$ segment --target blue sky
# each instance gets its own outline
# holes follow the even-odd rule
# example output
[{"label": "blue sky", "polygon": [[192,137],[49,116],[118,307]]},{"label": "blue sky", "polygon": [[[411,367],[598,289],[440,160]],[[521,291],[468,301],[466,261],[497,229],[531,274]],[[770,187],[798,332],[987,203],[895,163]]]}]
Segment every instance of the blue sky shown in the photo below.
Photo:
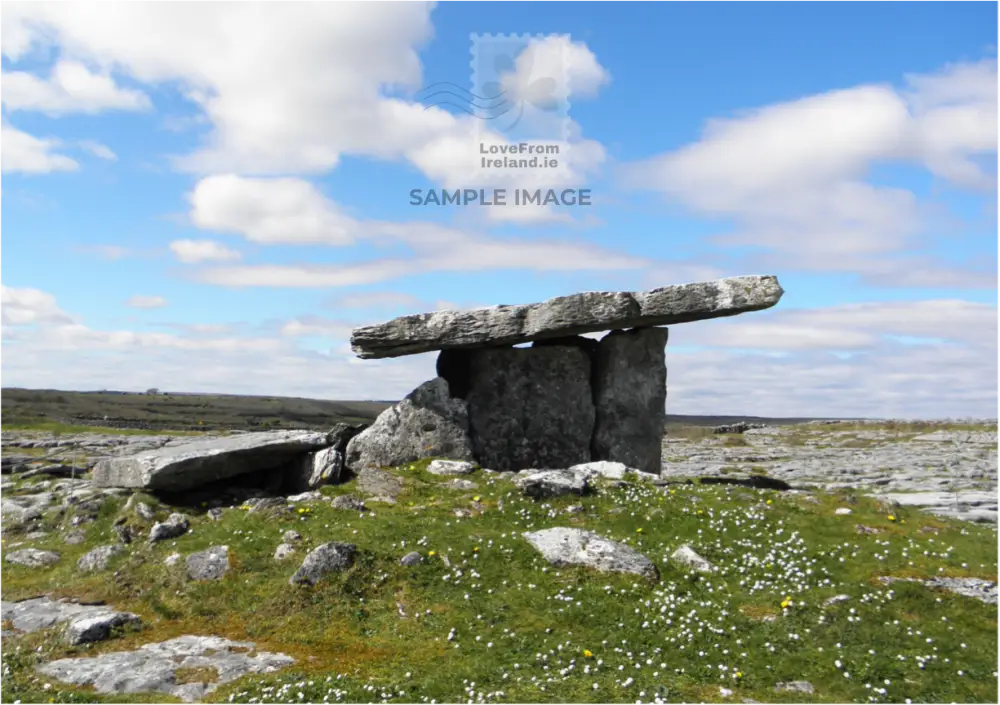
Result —
[{"label": "blue sky", "polygon": [[[997,415],[997,354],[997,7],[988,3],[445,3],[264,5],[135,2],[113,14],[105,4],[9,4],[2,17],[3,385],[76,389],[167,389],[354,399],[399,397],[433,374],[434,354],[378,362],[357,360],[349,350],[350,328],[413,312],[534,301],[583,290],[631,290],[748,273],[776,273],[787,293],[771,311],[673,327],[668,347],[669,413],[928,417]],[[421,100],[423,87],[446,81],[476,91],[473,74],[502,38],[513,63],[495,77],[525,117],[513,128]],[[508,208],[411,206],[410,189],[590,188],[592,207]],[[561,169],[493,172],[470,168],[479,145],[523,142],[559,146]],[[555,111],[535,110],[531,91],[539,76],[554,81]]]}]

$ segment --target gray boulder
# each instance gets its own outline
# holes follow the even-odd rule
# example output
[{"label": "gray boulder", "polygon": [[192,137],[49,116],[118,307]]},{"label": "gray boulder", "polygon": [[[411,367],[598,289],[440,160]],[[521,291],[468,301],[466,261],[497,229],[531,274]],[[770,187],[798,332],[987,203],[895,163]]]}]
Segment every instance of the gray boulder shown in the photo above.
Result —
[{"label": "gray boulder", "polygon": [[221,580],[230,569],[228,546],[214,546],[204,550],[191,554],[186,558],[187,575],[194,580],[204,581]]},{"label": "gray boulder", "polygon": [[463,400],[451,398],[446,380],[437,377],[421,385],[401,401],[380,414],[372,425],[351,439],[347,445],[346,466],[356,473],[365,468],[393,467],[424,458],[435,457],[469,460],[473,458],[467,407]]},{"label": "gray boulder", "polygon": [[364,501],[353,495],[348,494],[335,497],[331,502],[332,508],[336,509],[352,511],[364,511],[366,508]]},{"label": "gray boulder", "polygon": [[496,348],[468,351],[444,351],[438,359],[438,370],[458,392],[464,392],[468,407],[470,430],[475,458],[483,466],[502,471],[536,468],[562,468],[591,460],[591,439],[594,428],[595,414],[591,389],[591,363],[589,354],[582,346],[569,343],[528,348]]},{"label": "gray boulder", "polygon": [[308,431],[277,431],[241,434],[198,440],[180,445],[166,446],[125,457],[106,458],[98,462],[92,473],[92,481],[96,486],[178,491],[247,473],[286,465],[299,455],[331,445],[328,434]]},{"label": "gray boulder", "polygon": [[288,581],[293,585],[304,584],[315,585],[323,576],[332,572],[338,572],[349,568],[353,563],[357,555],[357,549],[355,545],[336,542],[330,542],[319,546],[308,554],[300,567]]},{"label": "gray boulder", "polygon": [[53,600],[47,596],[15,602],[0,602],[0,618],[11,623],[14,629],[21,632],[34,632],[60,624],[68,624],[67,637],[71,644],[76,644],[106,639],[114,626],[138,622],[140,618],[130,613],[117,612],[104,605],[85,605],[59,600]]},{"label": "gray boulder", "polygon": [[740,276],[721,280],[664,287],[645,292],[588,292],[554,298],[540,303],[512,306],[499,306],[468,311],[441,311],[401,317],[382,324],[354,329],[351,338],[352,349],[362,358],[385,358],[439,350],[508,345],[608,330],[661,326],[733,315],[773,307],[780,299],[783,291],[774,276]]},{"label": "gray boulder", "polygon": [[27,548],[8,552],[5,552],[4,558],[9,563],[31,567],[46,567],[54,564],[60,560],[60,555],[55,552],[31,548]]},{"label": "gray boulder", "polygon": [[665,425],[666,379],[665,350],[669,331],[663,327],[611,332],[599,342],[594,363],[593,390],[596,418],[593,436],[594,459],[620,462],[637,469],[658,475],[661,471],[661,449]]},{"label": "gray boulder", "polygon": [[627,545],[615,542],[588,531],[578,529],[558,527],[523,534],[524,538],[552,564],[558,566],[577,565],[589,567],[604,572],[618,572],[635,574],[651,580],[657,580],[659,576],[657,568],[650,560]]},{"label": "gray boulder", "polygon": [[98,571],[107,569],[111,558],[120,553],[124,550],[122,546],[117,544],[111,544],[98,547],[86,553],[78,560],[77,565],[78,570],[86,572]]}]

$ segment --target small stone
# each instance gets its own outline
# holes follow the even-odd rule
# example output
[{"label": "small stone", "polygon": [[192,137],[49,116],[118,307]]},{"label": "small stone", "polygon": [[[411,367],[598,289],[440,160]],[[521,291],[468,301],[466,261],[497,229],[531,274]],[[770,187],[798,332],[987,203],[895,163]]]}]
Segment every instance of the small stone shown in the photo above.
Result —
[{"label": "small stone", "polygon": [[331,502],[332,508],[336,509],[354,511],[363,511],[367,508],[363,500],[353,495],[347,494],[335,497]]},{"label": "small stone", "polygon": [[848,601],[852,598],[848,595],[844,594],[840,594],[832,597],[824,601],[824,606],[830,606]]},{"label": "small stone", "polygon": [[518,477],[515,483],[525,495],[535,498],[546,498],[570,494],[584,495],[590,487],[587,479],[579,474],[566,470],[540,470],[538,471],[525,471],[525,475]]},{"label": "small stone", "polygon": [[789,682],[778,683],[775,687],[776,692],[786,691],[787,692],[795,692],[807,694],[813,694],[815,691],[813,685],[807,681],[793,681]]},{"label": "small stone", "polygon": [[849,508],[845,507],[840,507],[835,510],[835,515],[850,515],[853,511]]},{"label": "small stone", "polygon": [[297,531],[293,530],[286,530],[282,536],[282,540],[287,543],[292,542],[300,541],[303,537]]},{"label": "small stone", "polygon": [[524,538],[550,563],[557,566],[570,565],[582,565],[604,572],[616,572],[638,574],[650,580],[656,580],[659,576],[656,566],[646,557],[627,545],[612,541],[592,532],[573,528],[558,527],[523,534]]},{"label": "small stone", "polygon": [[70,622],[67,628],[67,639],[71,645],[76,645],[106,640],[111,634],[112,630],[129,624],[134,625],[141,624],[141,619],[135,614],[123,612],[110,612],[106,614],[82,618]]},{"label": "small stone", "polygon": [[445,486],[452,489],[463,491],[475,490],[479,486],[471,481],[457,478],[449,481]]},{"label": "small stone", "polygon": [[183,556],[178,552],[174,552],[167,556],[164,560],[164,564],[167,566],[174,566],[182,560]]},{"label": "small stone", "polygon": [[289,543],[282,543],[277,546],[273,558],[277,561],[282,561],[294,554],[296,550],[295,546]]},{"label": "small stone", "polygon": [[469,474],[475,471],[475,465],[467,461],[436,459],[429,463],[426,470],[431,474],[448,476]]},{"label": "small stone", "polygon": [[419,564],[424,560],[420,553],[415,551],[407,554],[400,560],[401,565],[408,566],[414,566]]},{"label": "small stone", "polygon": [[224,512],[222,508],[217,507],[208,510],[206,514],[208,518],[212,521],[220,521],[223,517]]},{"label": "small stone", "polygon": [[699,555],[689,545],[685,544],[677,549],[671,556],[671,560],[683,566],[691,568],[699,572],[706,573],[712,572],[714,569],[711,563]]},{"label": "small stone", "polygon": [[64,542],[71,545],[76,545],[82,543],[86,540],[86,532],[82,530],[75,530],[67,533],[64,538]]},{"label": "small stone", "polygon": [[137,502],[134,507],[136,515],[145,521],[153,521],[155,518],[155,510],[147,504],[143,502]]},{"label": "small stone", "polygon": [[165,522],[160,522],[155,524],[150,531],[150,542],[154,542],[180,536],[187,532],[189,528],[189,520],[185,515],[177,513],[172,513]]},{"label": "small stone", "polygon": [[294,495],[288,496],[287,501],[291,503],[295,503],[320,500],[324,497],[319,491],[313,490]]},{"label": "small stone", "polygon": [[585,510],[585,506],[577,504],[579,505],[572,505],[566,508],[566,513],[570,514],[574,514],[583,513]]}]

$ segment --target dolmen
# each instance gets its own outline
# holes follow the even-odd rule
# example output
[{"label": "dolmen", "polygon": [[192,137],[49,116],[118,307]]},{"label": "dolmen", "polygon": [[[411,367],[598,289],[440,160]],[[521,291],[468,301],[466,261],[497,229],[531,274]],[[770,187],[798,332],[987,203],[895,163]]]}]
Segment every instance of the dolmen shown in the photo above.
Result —
[{"label": "dolmen", "polygon": [[[351,334],[352,349],[362,359],[376,359],[438,351],[437,378],[422,385],[347,443],[345,464],[353,470],[401,464],[428,457],[473,461],[496,471],[515,471],[534,468],[565,468],[592,461],[614,461],[647,473],[661,473],[661,442],[665,423],[667,326],[767,309],[778,303],[783,292],[775,276],[741,276],[721,280],[664,287],[644,292],[585,292],[533,304],[498,306],[466,311],[441,311],[400,317],[379,325],[357,328]],[[599,341],[581,335],[608,331]]]},{"label": "dolmen", "polygon": [[[126,457],[104,458],[92,469],[95,486],[132,488],[163,493],[182,493],[211,486],[258,488],[290,496],[357,475],[375,481],[381,476],[366,471],[431,458],[473,462],[496,471],[562,469],[596,461],[609,461],[658,476],[661,471],[661,441],[665,426],[667,326],[767,309],[779,302],[783,292],[775,276],[743,276],[714,281],[665,287],[644,292],[586,292],[528,305],[498,306],[468,311],[442,311],[401,317],[382,324],[354,329],[351,348],[363,359],[376,359],[438,351],[437,375],[378,416],[370,426],[337,425],[331,432],[285,431],[247,433],[175,443]],[[582,335],[607,331],[599,341]]]}]

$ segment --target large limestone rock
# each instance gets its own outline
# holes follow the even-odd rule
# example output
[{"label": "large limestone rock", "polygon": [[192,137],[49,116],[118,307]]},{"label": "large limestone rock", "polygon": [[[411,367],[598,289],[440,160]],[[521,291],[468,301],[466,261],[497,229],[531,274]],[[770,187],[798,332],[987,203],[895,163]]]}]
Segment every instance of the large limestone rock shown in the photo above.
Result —
[{"label": "large limestone rock", "polygon": [[447,381],[439,377],[423,384],[398,403],[383,412],[371,426],[352,438],[347,445],[346,466],[356,474],[365,468],[392,467],[427,457],[438,457],[461,460],[473,460],[472,445],[469,436],[469,421],[466,402],[451,397]]},{"label": "large limestone rock", "polygon": [[92,481],[96,486],[138,488],[157,490],[178,491],[243,474],[285,465],[298,456],[330,445],[331,440],[327,433],[302,431],[280,431],[243,434],[195,441],[180,445],[168,446],[126,457],[107,458],[98,462],[92,473]]},{"label": "large limestone rock", "polygon": [[510,345],[599,331],[669,325],[732,315],[770,308],[780,300],[783,292],[775,276],[741,276],[721,280],[665,287],[645,292],[589,292],[554,298],[541,303],[486,308],[469,311],[441,311],[401,317],[382,324],[354,329],[352,333],[352,349],[362,358],[386,358],[438,350],[484,347],[490,345]]},{"label": "large limestone rock", "polygon": [[476,460],[483,466],[496,470],[563,468],[591,460],[591,440],[595,417],[591,388],[591,358],[581,346],[568,344],[521,348],[492,348],[470,351],[448,351],[440,355],[438,370],[457,391],[464,392],[468,407],[471,437]]},{"label": "large limestone rock", "polygon": [[669,330],[655,327],[613,332],[601,339],[597,346],[593,379],[596,420],[593,437],[594,460],[616,461],[648,473],[660,474],[662,439],[665,425],[666,379],[665,350]]}]

